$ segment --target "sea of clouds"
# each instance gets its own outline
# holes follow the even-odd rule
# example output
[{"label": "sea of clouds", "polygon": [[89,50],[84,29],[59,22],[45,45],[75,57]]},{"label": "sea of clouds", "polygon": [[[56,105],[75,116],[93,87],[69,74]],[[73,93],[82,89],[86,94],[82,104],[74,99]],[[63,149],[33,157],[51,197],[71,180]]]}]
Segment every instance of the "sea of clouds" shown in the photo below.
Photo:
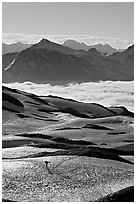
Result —
[{"label": "sea of clouds", "polygon": [[38,95],[48,95],[61,96],[61,97],[74,99],[83,102],[93,102],[101,104],[108,107],[111,106],[125,106],[128,110],[133,111],[134,111],[134,82],[132,81],[128,82],[118,81],[115,82],[111,81],[106,81],[104,82],[102,81],[97,83],[91,82],[83,83],[77,84],[79,83],[72,83],[65,86],[46,84],[37,84],[29,82],[20,83],[16,83],[4,84],[3,85],[13,88],[21,90]]}]

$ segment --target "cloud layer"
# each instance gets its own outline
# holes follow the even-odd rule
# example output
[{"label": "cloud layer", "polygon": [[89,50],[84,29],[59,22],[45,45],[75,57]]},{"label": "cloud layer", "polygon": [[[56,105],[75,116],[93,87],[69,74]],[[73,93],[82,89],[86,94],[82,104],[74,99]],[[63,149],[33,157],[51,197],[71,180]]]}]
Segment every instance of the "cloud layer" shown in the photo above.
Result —
[{"label": "cloud layer", "polygon": [[31,35],[15,33],[3,33],[2,36],[2,41],[7,44],[16,43],[14,42],[31,43],[35,43],[39,42],[42,38],[46,38],[54,42],[62,44],[65,40],[72,39],[73,39],[79,42],[83,42],[88,45],[98,44],[99,43],[104,44],[108,44],[112,46],[114,48],[120,49],[121,48],[126,48],[132,44],[133,44],[133,41],[129,40],[124,40],[116,38],[104,37],[97,37],[86,35]]},{"label": "cloud layer", "polygon": [[121,82],[119,81],[115,82],[109,81],[105,82],[94,83],[92,82],[77,84],[70,84],[66,86],[53,86],[49,84],[36,84],[29,82],[20,83],[4,84],[5,85],[9,87],[14,88],[32,93],[39,95],[51,95],[60,96],[62,97],[74,99],[83,102],[93,102],[101,104],[107,106],[121,106],[121,105],[125,106],[129,110],[134,111],[134,82]]}]

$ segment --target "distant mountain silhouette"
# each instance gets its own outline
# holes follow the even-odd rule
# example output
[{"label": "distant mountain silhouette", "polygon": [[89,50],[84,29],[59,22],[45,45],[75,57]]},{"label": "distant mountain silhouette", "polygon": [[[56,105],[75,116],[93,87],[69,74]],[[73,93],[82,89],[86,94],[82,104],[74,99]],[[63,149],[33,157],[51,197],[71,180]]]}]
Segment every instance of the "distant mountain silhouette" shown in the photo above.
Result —
[{"label": "distant mountain silhouette", "polygon": [[96,48],[99,52],[103,53],[112,54],[118,51],[116,50],[118,49],[113,48],[109,45],[107,44],[101,45],[103,44],[99,44],[90,46],[92,48]]},{"label": "distant mountain silhouette", "polygon": [[91,46],[84,44],[86,43],[80,43],[74,40],[69,40],[71,39],[67,40],[62,44],[65,46],[76,50],[80,50],[80,49],[88,51],[88,50],[92,48],[96,48],[96,50],[102,53],[112,54],[118,51],[117,50],[117,49],[111,47],[111,46],[107,44],[101,45],[103,44],[89,45]]},{"label": "distant mountain silhouette", "polygon": [[69,40],[71,39],[67,40],[63,43],[63,47],[64,46],[77,50],[81,50],[80,49],[88,51],[90,48],[91,47],[85,44],[86,43],[81,43],[74,40]]},{"label": "distant mountain silhouette", "polygon": [[8,45],[4,43],[2,43],[2,54],[10,53],[19,52],[32,46],[32,44],[24,44],[20,42],[16,42],[18,43],[15,43]]},{"label": "distant mountain silhouette", "polygon": [[19,82],[30,81],[38,83],[53,82],[57,81],[80,82],[90,81],[109,80],[134,80],[134,46],[129,47],[128,49],[120,53],[116,53],[110,56],[106,56],[99,52],[94,48],[87,50],[89,51],[79,50],[75,50],[53,42],[43,39],[38,43],[25,50],[24,50],[19,53],[7,54],[3,55],[2,62],[3,60],[3,82]]}]

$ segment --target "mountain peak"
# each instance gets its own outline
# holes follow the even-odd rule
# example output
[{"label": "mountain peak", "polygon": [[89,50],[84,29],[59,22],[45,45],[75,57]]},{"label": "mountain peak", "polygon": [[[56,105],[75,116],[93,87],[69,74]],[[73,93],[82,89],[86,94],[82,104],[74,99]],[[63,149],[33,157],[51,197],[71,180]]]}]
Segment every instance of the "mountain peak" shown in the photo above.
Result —
[{"label": "mountain peak", "polygon": [[42,39],[37,43],[32,46],[33,49],[42,48],[49,49],[51,45],[52,48],[52,46],[56,46],[57,44],[48,40],[49,39],[42,38],[44,39]]},{"label": "mountain peak", "polygon": [[127,50],[130,49],[134,49],[134,44],[130,45],[127,49]]},{"label": "mountain peak", "polygon": [[40,39],[42,40],[38,43],[50,43],[52,42],[47,39],[43,38],[44,39]]},{"label": "mountain peak", "polygon": [[76,50],[80,50],[80,49],[88,51],[88,50],[92,48],[96,48],[96,49],[98,52],[111,54],[115,52],[117,52],[117,51],[116,49],[111,47],[110,45],[106,44],[104,44],[104,45],[100,43],[92,45],[86,45],[86,44],[82,42],[78,42],[74,40],[68,39],[70,40],[66,40],[63,44],[65,46]]},{"label": "mountain peak", "polygon": [[91,48],[87,51],[91,54],[96,55],[101,55],[101,53],[95,48]]},{"label": "mountain peak", "polygon": [[96,48],[91,48],[87,51],[98,52]]},{"label": "mountain peak", "polygon": [[82,42],[76,42],[78,41],[71,39],[66,40],[63,44],[63,46],[69,47],[69,48],[77,50],[84,50],[88,51],[89,47],[89,46]]},{"label": "mountain peak", "polygon": [[43,37],[39,43],[35,44],[30,48],[33,49],[42,49],[40,48],[44,49],[51,50],[63,53],[64,54],[73,54],[74,50],[70,49],[72,48],[64,47],[64,46],[54,42],[47,40],[49,39],[44,39]]}]

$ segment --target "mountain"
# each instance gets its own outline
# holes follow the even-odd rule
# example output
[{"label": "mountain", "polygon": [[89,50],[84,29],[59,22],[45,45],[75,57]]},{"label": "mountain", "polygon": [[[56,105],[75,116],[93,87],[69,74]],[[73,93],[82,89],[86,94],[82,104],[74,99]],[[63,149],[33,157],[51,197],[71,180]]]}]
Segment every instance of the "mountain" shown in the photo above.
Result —
[{"label": "mountain", "polygon": [[122,52],[117,52],[112,55],[111,54],[111,58],[116,59],[123,63],[130,59],[131,59],[133,63],[134,59],[134,45],[129,46],[126,50],[125,50]]},{"label": "mountain", "polygon": [[[17,81],[22,82],[27,80],[37,82],[46,82],[47,80],[51,81],[70,80],[87,80],[88,78],[88,73],[85,73],[83,67],[88,68],[89,68],[89,63],[85,60],[81,58],[74,55],[74,50],[52,42],[45,39],[42,39],[40,42],[25,50],[24,50],[16,55],[9,61],[9,56],[5,55],[3,55],[3,62],[4,66],[3,77],[3,81]],[[9,63],[8,67],[4,65],[8,64],[7,60]],[[77,66],[78,68],[78,74],[77,71]]]},{"label": "mountain", "polygon": [[111,59],[117,60],[123,65],[124,69],[124,73],[125,72],[129,71],[129,76],[132,75],[130,76],[134,76],[134,45],[133,45],[129,47],[125,50],[126,51],[114,53],[114,54],[108,57]]},{"label": "mountain", "polygon": [[88,51],[89,49],[94,48],[98,51],[102,53],[112,54],[118,51],[116,49],[111,47],[110,45],[106,44],[102,45],[102,44],[91,45],[91,46],[84,44],[86,43],[81,43],[74,40],[69,40],[71,39],[67,40],[63,43],[63,47],[64,46],[77,50],[81,50],[80,49]]},{"label": "mountain", "polygon": [[69,40],[71,39],[67,40],[63,43],[63,46],[71,48],[76,50],[80,50],[80,49],[88,51],[90,48],[91,47],[85,44],[86,43],[81,43],[74,40]]},{"label": "mountain", "polygon": [[4,72],[4,69],[8,67],[9,64],[13,62],[13,60],[17,55],[16,51],[15,53],[9,53],[2,55],[2,68]]},{"label": "mountain", "polygon": [[74,50],[72,49],[61,45],[50,41],[46,39],[42,39],[39,43],[35,44],[30,48],[33,49],[46,49],[55,51],[65,54],[73,54],[74,52]]},{"label": "mountain", "polygon": [[89,49],[88,51],[80,50],[75,50],[71,49],[59,44],[43,39],[38,43],[25,50],[21,51],[20,53],[6,54],[2,56],[3,66],[3,82],[18,82],[31,81],[37,83],[41,83],[51,82],[49,83],[57,82],[55,83],[62,82],[66,83],[71,82],[99,81],[102,80],[134,80],[134,48],[133,46],[121,53],[117,53],[110,56],[104,56],[94,48]]},{"label": "mountain", "polygon": [[24,44],[20,42],[16,42],[18,43],[15,43],[8,45],[4,43],[2,43],[2,54],[10,53],[19,52],[32,46],[32,44]]},{"label": "mountain", "polygon": [[118,51],[116,49],[111,47],[111,46],[107,44],[101,45],[103,44],[96,44],[98,45],[93,45],[89,47],[92,48],[96,48],[97,50],[98,51],[102,53],[112,54]]}]

